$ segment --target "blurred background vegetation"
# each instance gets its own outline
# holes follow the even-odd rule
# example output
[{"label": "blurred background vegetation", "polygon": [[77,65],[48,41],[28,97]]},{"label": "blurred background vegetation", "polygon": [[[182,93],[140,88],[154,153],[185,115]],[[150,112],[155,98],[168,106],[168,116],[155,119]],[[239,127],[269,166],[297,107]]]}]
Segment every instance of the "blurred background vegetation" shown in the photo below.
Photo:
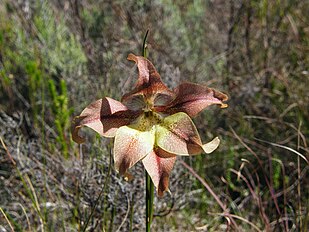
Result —
[{"label": "blurred background vegetation", "polygon": [[70,137],[70,129],[72,118],[91,102],[106,95],[119,100],[128,83],[134,82],[137,74],[135,65],[125,60],[129,53],[140,54],[144,33],[149,29],[148,46],[149,58],[157,68],[165,83],[172,88],[184,80],[206,84],[228,94],[230,98],[227,109],[210,108],[194,119],[204,142],[219,134],[223,144],[213,154],[184,159],[208,184],[225,208],[221,208],[203,184],[178,162],[172,173],[170,187],[172,195],[166,194],[163,199],[156,199],[153,231],[263,231],[308,231],[309,215],[308,143],[309,129],[309,2],[305,0],[239,0],[231,1],[217,0],[175,1],[169,0],[139,1],[103,0],[0,0],[0,215],[0,231],[143,231],[145,218],[143,168],[140,164],[133,168],[134,180],[128,183],[114,171],[112,161],[112,142],[86,130],[87,142],[81,146],[73,143]]}]

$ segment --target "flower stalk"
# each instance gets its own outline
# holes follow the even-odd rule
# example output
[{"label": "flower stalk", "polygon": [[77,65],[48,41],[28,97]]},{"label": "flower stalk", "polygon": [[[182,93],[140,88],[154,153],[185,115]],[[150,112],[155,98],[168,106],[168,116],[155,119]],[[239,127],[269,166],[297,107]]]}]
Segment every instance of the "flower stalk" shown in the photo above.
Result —
[{"label": "flower stalk", "polygon": [[[146,169],[145,170],[145,174],[146,192],[146,232],[150,232],[151,225],[153,217],[153,211],[154,193],[154,185],[149,174],[148,173]],[[144,58],[147,58],[147,39],[149,31],[150,30],[147,30],[143,41],[142,53]]]},{"label": "flower stalk", "polygon": [[151,178],[145,169],[145,174],[146,174],[145,178],[146,182],[146,232],[150,232],[151,225],[153,217],[153,211],[154,189],[154,185],[151,180]]}]

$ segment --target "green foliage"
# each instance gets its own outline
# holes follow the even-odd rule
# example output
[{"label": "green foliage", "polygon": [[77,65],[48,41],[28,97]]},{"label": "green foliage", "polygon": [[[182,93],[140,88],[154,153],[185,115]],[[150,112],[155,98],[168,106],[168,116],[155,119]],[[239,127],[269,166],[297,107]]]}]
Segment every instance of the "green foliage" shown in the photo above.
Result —
[{"label": "green foliage", "polygon": [[[0,24],[0,49],[2,60],[0,64],[0,75],[1,79],[0,83],[1,87],[7,93],[2,97],[7,97],[9,101],[19,100],[12,96],[11,84],[16,82],[17,87],[29,102],[33,120],[33,129],[38,130],[34,133],[45,133],[40,127],[45,127],[45,123],[49,124],[57,130],[57,135],[56,139],[65,157],[69,156],[68,150],[70,145],[70,117],[73,111],[68,105],[68,101],[67,86],[65,78],[75,77],[83,69],[86,59],[80,44],[75,37],[69,30],[65,24],[63,15],[56,17],[52,7],[48,1],[43,1],[43,4],[38,2],[32,6],[34,11],[32,24],[24,26],[25,21],[19,21],[14,18],[8,20],[3,16],[4,20]],[[45,97],[45,92],[49,92],[51,94]],[[32,29],[30,31],[26,30],[28,26]],[[41,124],[37,123],[40,117]],[[55,145],[50,144],[52,148]]]},{"label": "green foliage", "polygon": [[31,108],[33,113],[34,123],[37,124],[37,116],[41,114],[39,113],[42,108],[38,104],[38,103],[41,98],[42,91],[44,91],[42,88],[43,75],[39,67],[39,62],[35,61],[28,61],[25,65],[25,71],[28,77],[28,91]]},{"label": "green foliage", "polygon": [[15,69],[13,63],[12,65],[10,61],[14,52],[10,50],[11,48],[12,47],[8,46],[13,38],[13,27],[12,23],[8,20],[7,20],[3,14],[1,14],[1,9],[0,11],[0,97],[4,99],[9,95],[11,97],[12,92],[11,91],[10,86],[12,82],[12,76],[11,72]]},{"label": "green foliage", "polygon": [[274,159],[272,163],[273,169],[273,175],[272,179],[274,183],[274,187],[275,189],[279,189],[280,185],[282,185],[282,181],[286,181],[285,180],[281,178],[283,177],[281,170],[281,163],[280,159],[278,160],[279,159]]},{"label": "green foliage", "polygon": [[231,190],[236,191],[238,191],[236,186],[235,186],[234,182],[236,178],[232,178],[235,177],[235,173],[234,175],[230,170],[230,169],[235,167],[235,154],[233,146],[232,148],[231,146],[230,151],[227,155],[226,168],[226,172],[225,177],[228,185]]},{"label": "green foliage", "polygon": [[68,133],[69,132],[70,124],[70,117],[73,112],[73,108],[69,108],[68,103],[68,96],[67,89],[65,81],[61,78],[59,85],[59,91],[57,91],[56,85],[54,81],[50,79],[48,83],[48,87],[51,99],[51,109],[53,114],[54,120],[55,125],[58,133],[58,138],[57,136],[56,141],[61,145],[61,149],[65,157],[68,158],[69,155],[68,148],[70,144],[70,137]]},{"label": "green foliage", "polygon": [[52,7],[48,1],[43,1],[43,4],[37,3],[36,10],[35,8],[36,13],[33,20],[33,24],[36,29],[36,38],[35,42],[40,46],[40,56],[44,57],[43,61],[46,68],[50,74],[56,75],[60,75],[65,76],[74,74],[77,72],[80,65],[86,62],[86,58],[81,48],[81,45],[74,36],[69,30],[65,24],[63,15],[59,15],[59,17],[55,19],[55,14]]}]

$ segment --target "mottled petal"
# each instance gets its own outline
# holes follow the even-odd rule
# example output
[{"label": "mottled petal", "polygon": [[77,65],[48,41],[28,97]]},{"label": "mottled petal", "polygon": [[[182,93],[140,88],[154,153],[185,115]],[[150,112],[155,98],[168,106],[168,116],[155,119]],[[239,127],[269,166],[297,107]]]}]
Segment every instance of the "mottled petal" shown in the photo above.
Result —
[{"label": "mottled petal", "polygon": [[156,143],[159,147],[168,152],[177,155],[187,156],[197,154],[202,151],[202,143],[197,130],[193,122],[189,116],[182,112],[180,112],[164,118],[163,122],[156,126]]},{"label": "mottled petal", "polygon": [[123,126],[118,129],[116,133],[114,144],[114,157],[115,167],[118,172],[122,175],[137,162],[143,158],[151,152],[153,148],[154,144],[155,136],[154,131],[141,131],[137,130],[130,126]]},{"label": "mottled petal", "polygon": [[94,130],[103,136],[108,137],[114,137],[117,129],[120,127],[128,124],[138,116],[138,112],[134,112],[130,110],[124,105],[120,102],[107,97],[102,99],[95,101],[85,108],[79,116],[75,118],[72,128],[72,137],[75,142],[79,143],[83,143],[84,139],[79,136],[78,132],[81,127],[86,126]]},{"label": "mottled petal", "polygon": [[175,155],[170,154],[170,157],[165,158],[161,158],[167,154],[161,155],[161,152],[167,153],[159,148],[154,151],[153,151],[142,160],[144,166],[147,172],[150,176],[154,185],[156,188],[158,196],[161,197],[163,196],[164,192],[168,190],[169,180],[169,176],[172,169],[174,165],[176,159]]},{"label": "mottled petal", "polygon": [[160,77],[153,64],[147,59],[141,56],[137,56],[133,54],[129,54],[127,58],[128,60],[133,61],[136,63],[139,73],[138,79],[136,85],[136,87],[143,87],[148,85],[151,81],[155,81],[155,80],[159,81],[160,79]]},{"label": "mottled petal", "polygon": [[132,109],[131,107],[135,108],[140,107],[141,97],[145,103],[150,101],[153,106],[161,106],[166,104],[170,102],[174,97],[174,93],[166,87],[162,81],[160,76],[151,62],[147,59],[141,56],[136,56],[129,53],[128,60],[134,61],[137,65],[138,71],[139,73],[137,82],[135,88],[130,92],[126,94],[122,97],[122,102]]},{"label": "mottled petal", "polygon": [[187,113],[190,117],[194,117],[201,111],[207,107],[214,104],[218,104],[223,108],[227,107],[227,104],[223,103],[228,99],[227,95],[226,95],[216,90],[202,85],[191,83],[186,82],[179,85],[175,91],[176,93],[176,97],[174,100],[164,107],[159,108],[156,110],[164,112],[168,114],[173,114],[179,112],[183,112]]}]

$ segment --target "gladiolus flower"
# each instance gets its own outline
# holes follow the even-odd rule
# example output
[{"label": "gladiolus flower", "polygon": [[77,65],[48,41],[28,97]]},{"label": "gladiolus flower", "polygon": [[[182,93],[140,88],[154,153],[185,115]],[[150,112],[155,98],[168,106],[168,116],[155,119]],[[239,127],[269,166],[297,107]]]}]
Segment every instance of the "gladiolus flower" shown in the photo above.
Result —
[{"label": "gladiolus flower", "polygon": [[162,82],[159,74],[151,62],[147,59],[143,57],[130,54],[127,59],[133,61],[137,64],[139,74],[135,88],[130,92],[126,94],[122,97],[121,102],[105,97],[92,103],[84,109],[79,116],[75,118],[72,133],[73,140],[80,144],[85,140],[79,136],[78,132],[81,127],[86,126],[94,130],[101,135],[105,137],[115,137],[114,146],[114,158],[115,168],[121,175],[126,174],[128,169],[141,160],[145,168],[152,180],[159,196],[163,196],[163,193],[168,189],[169,177],[177,156],[189,156],[199,154],[202,152],[209,153],[213,152],[218,146],[220,142],[218,136],[208,143],[203,144],[196,128],[191,118],[210,105],[217,104],[223,108],[228,106],[224,103],[228,98],[226,95],[214,89],[202,85],[185,82],[181,84],[175,89],[171,90]]}]

